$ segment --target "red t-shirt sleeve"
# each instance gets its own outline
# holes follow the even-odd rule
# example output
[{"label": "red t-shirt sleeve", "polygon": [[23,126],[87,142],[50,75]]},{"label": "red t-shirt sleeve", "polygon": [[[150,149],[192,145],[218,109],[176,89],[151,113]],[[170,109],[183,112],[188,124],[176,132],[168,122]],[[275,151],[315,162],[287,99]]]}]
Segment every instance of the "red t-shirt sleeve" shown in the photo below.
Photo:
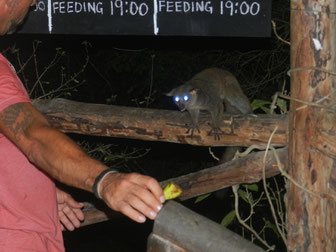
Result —
[{"label": "red t-shirt sleeve", "polygon": [[22,83],[6,59],[0,54],[0,112],[9,106],[13,104],[24,102],[31,102],[27,93]]}]

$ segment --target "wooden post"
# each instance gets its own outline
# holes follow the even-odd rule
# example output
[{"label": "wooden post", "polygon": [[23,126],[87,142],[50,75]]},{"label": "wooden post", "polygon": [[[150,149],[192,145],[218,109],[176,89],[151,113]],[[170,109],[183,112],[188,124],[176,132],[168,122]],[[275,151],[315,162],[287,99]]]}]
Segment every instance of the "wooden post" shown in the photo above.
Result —
[{"label": "wooden post", "polygon": [[[291,0],[291,97],[307,102],[315,103],[332,92],[332,84],[336,85],[335,76],[326,71],[336,71],[335,64],[336,29],[335,20],[335,0]],[[298,183],[322,196],[326,193],[330,194],[334,193],[329,186],[330,175],[335,165],[334,160],[315,148],[313,139],[317,132],[320,122],[324,120],[327,110],[309,105],[300,109],[304,104],[292,101],[289,128],[289,173]],[[288,251],[336,251],[336,230],[335,201],[322,197],[318,197],[306,192],[289,182],[289,189],[287,210],[288,218]],[[334,103],[334,96],[322,100],[319,104],[329,106]]]}]

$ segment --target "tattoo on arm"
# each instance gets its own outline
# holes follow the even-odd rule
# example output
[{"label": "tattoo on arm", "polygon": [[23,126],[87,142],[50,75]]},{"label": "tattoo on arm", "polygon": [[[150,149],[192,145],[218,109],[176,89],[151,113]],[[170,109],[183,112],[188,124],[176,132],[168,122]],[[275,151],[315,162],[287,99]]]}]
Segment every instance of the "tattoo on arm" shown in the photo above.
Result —
[{"label": "tattoo on arm", "polygon": [[30,106],[26,103],[20,103],[9,106],[2,113],[0,113],[0,120],[8,130],[12,133],[14,138],[19,142],[20,138],[25,131],[31,124],[33,122],[34,118],[33,112],[31,110],[28,106]]}]

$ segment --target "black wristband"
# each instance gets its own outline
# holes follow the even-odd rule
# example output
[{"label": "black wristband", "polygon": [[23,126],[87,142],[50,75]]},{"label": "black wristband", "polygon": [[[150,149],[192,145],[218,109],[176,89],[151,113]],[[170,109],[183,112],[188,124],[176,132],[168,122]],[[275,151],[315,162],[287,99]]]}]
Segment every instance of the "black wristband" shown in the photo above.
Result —
[{"label": "black wristband", "polygon": [[96,178],[92,188],[94,194],[97,198],[101,199],[101,195],[99,193],[98,186],[99,184],[107,174],[112,173],[114,173],[119,172],[117,170],[110,168],[108,169],[107,169],[101,172]]}]

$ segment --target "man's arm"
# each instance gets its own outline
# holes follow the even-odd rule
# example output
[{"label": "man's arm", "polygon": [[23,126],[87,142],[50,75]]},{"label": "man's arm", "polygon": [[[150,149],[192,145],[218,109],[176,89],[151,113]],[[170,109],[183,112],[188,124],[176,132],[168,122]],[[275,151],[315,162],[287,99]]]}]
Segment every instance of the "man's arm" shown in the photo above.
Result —
[{"label": "man's arm", "polygon": [[[0,131],[16,145],[28,158],[33,163],[52,177],[65,184],[92,192],[92,188],[95,178],[107,167],[98,161],[93,159],[88,156],[69,138],[65,135],[52,128],[44,116],[29,103],[18,103],[8,107],[0,113]],[[123,174],[115,173],[108,175],[102,182],[100,193],[107,204],[113,209],[121,212],[138,222],[142,222],[145,220],[144,215],[149,218],[154,219],[161,206],[163,194],[161,189],[157,181],[149,177],[136,174]]]}]

